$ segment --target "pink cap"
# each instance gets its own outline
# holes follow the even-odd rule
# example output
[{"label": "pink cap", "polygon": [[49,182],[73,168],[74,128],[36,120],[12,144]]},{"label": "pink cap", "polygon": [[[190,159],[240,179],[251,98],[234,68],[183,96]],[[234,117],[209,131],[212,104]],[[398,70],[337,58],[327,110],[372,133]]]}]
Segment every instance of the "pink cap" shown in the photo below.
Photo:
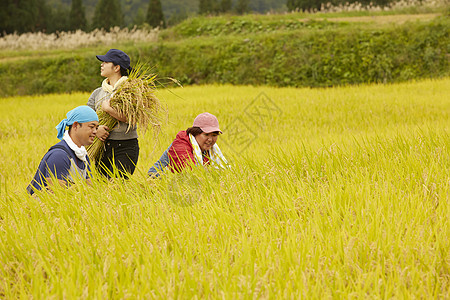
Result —
[{"label": "pink cap", "polygon": [[214,132],[218,131],[218,132],[222,133],[220,129],[219,128],[219,123],[217,118],[213,115],[209,113],[205,112],[206,113],[199,114],[195,119],[193,125],[193,127],[199,127],[203,132],[208,133]]}]

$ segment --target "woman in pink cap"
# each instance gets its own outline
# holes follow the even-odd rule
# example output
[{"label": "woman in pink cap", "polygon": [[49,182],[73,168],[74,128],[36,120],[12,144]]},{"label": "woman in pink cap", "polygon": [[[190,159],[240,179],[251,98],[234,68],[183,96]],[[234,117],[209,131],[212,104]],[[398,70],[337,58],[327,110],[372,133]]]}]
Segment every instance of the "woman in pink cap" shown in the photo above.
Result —
[{"label": "woman in pink cap", "polygon": [[178,132],[173,142],[160,158],[149,171],[149,175],[158,176],[167,167],[173,172],[179,172],[192,165],[202,166],[213,165],[216,167],[225,167],[227,162],[216,142],[218,137],[222,132],[219,127],[219,123],[216,117],[209,113],[205,112],[197,116],[194,121],[192,126],[185,130]]}]

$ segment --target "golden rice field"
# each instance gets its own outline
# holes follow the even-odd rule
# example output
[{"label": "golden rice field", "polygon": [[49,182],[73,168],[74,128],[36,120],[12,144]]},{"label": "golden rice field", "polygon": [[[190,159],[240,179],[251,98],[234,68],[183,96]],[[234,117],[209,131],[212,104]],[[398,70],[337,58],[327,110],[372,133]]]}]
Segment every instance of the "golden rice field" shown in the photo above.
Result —
[{"label": "golden rice field", "polygon": [[[155,144],[151,131],[140,137],[141,153],[135,175],[128,181],[107,182],[96,178],[91,188],[80,182],[68,190],[59,187],[53,194],[41,193],[38,200],[27,196],[24,190],[47,149],[57,141],[55,127],[69,109],[87,102],[87,93],[7,98],[0,99],[2,117],[0,131],[0,299],[167,299],[217,298],[230,299],[388,299],[450,299],[450,202],[450,78],[400,84],[313,89],[224,86],[200,86],[158,91],[158,95],[169,109],[168,119]],[[221,171],[197,169],[184,174],[169,175],[157,180],[147,179],[146,171],[170,143],[177,132],[190,126],[195,116],[205,110],[217,115],[224,133],[217,142],[232,163],[232,169]]]}]

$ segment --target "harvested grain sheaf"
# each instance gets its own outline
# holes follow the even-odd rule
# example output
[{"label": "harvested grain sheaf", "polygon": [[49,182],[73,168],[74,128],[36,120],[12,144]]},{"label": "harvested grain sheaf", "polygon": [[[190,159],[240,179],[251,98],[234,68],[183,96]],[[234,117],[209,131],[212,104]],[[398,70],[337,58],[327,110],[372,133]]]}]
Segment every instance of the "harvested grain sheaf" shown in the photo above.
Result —
[{"label": "harvested grain sheaf", "polygon": [[[150,127],[157,133],[162,123],[164,111],[159,100],[155,95],[156,87],[155,83],[156,75],[152,74],[148,75],[149,69],[144,67],[142,64],[133,69],[128,78],[112,95],[110,102],[111,107],[126,118],[128,125],[127,132],[132,128],[138,126],[139,130],[144,132]],[[96,138],[93,144],[88,147],[88,153],[91,160],[94,164],[102,158],[104,142]],[[118,121],[103,110],[101,106],[97,110],[100,125],[105,125],[111,130],[118,125]]]}]

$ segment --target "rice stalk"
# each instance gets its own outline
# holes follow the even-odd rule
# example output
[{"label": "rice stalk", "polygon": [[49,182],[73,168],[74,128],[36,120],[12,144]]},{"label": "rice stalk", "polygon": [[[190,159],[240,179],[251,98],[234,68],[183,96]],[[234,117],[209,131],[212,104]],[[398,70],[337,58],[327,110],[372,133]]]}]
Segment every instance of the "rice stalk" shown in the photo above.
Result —
[{"label": "rice stalk", "polygon": [[[145,66],[144,64],[138,63],[130,73],[127,80],[111,95],[110,106],[120,114],[126,117],[128,125],[126,133],[132,128],[137,126],[143,133],[150,127],[156,132],[158,132],[162,122],[162,114],[164,111],[159,99],[155,96],[156,87],[155,82],[156,78],[156,74],[149,74],[150,68]],[[93,144],[88,147],[87,151],[92,162],[95,163],[101,160],[103,152],[104,144],[100,139],[96,138]],[[112,130],[118,125],[118,121],[107,113],[105,113],[100,105],[97,111],[100,125],[105,125]]]}]

